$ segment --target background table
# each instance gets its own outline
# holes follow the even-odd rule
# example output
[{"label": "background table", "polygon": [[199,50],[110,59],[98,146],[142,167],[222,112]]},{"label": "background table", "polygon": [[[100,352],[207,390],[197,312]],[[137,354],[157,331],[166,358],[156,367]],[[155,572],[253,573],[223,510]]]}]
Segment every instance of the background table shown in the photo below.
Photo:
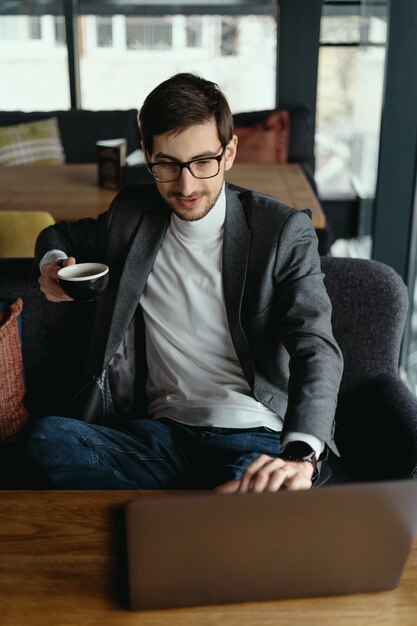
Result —
[{"label": "background table", "polygon": [[[77,165],[69,164],[50,166],[16,166],[0,167],[0,210],[40,210],[50,212],[57,221],[65,219],[74,220],[84,217],[95,217],[108,208],[116,192],[99,188],[97,184],[97,168],[95,164],[85,164]],[[313,224],[316,229],[323,229],[325,225],[325,218],[319,202],[300,167],[295,164],[286,164],[280,165],[236,163],[227,174],[226,179],[233,183],[271,195],[283,203],[298,209],[311,208],[313,213]]]},{"label": "background table", "polygon": [[278,164],[265,164],[235,163],[226,174],[226,181],[270,195],[285,204],[297,209],[311,208],[313,224],[316,229],[323,229],[326,225],[326,219],[318,199],[311,187],[303,171],[299,165],[294,163]]},{"label": "background table", "polygon": [[37,210],[50,212],[57,222],[64,219],[74,220],[84,217],[95,217],[108,208],[116,192],[111,190],[102,189],[97,186],[97,168],[95,164],[74,165],[40,166],[10,166],[0,167],[0,209],[15,210]]},{"label": "background table", "polygon": [[133,612],[128,609],[123,503],[142,494],[134,491],[59,492],[2,491],[0,495],[0,622],[2,626],[95,626],[99,625],[124,626],[282,626],[307,624],[311,626],[384,626],[415,625],[417,614],[417,541],[414,546],[399,587],[394,591],[347,596],[174,609],[159,611]]}]

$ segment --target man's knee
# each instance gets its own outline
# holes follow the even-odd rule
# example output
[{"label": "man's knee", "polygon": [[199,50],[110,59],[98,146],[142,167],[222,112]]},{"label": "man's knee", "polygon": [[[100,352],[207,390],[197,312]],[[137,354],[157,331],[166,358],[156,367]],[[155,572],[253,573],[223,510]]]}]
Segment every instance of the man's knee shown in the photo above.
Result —
[{"label": "man's knee", "polygon": [[84,437],[83,433],[88,431],[88,424],[74,419],[57,416],[49,416],[35,421],[26,438],[26,447],[29,457],[37,463],[43,464],[52,462],[53,460],[62,464],[72,464],[74,461],[74,453],[78,456],[82,449],[81,443]]},{"label": "man's knee", "polygon": [[[93,450],[87,445],[89,433],[95,428],[87,423],[74,419],[56,416],[50,416],[36,421],[27,436],[26,441],[26,451],[29,464],[33,472],[34,480],[40,488],[57,488],[61,489],[74,488],[106,488],[107,480],[101,476],[102,471],[98,465],[97,458]],[[90,473],[99,473],[98,478],[91,482]]]}]

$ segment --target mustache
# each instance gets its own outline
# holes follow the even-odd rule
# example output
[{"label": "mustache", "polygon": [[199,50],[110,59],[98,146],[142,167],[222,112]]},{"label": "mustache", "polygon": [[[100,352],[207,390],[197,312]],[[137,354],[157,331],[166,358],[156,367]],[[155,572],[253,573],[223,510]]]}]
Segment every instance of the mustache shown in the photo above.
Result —
[{"label": "mustache", "polygon": [[175,198],[183,199],[187,199],[190,200],[199,197],[208,195],[207,194],[207,192],[195,192],[189,195],[185,195],[180,192],[174,191],[168,193],[168,197]]}]

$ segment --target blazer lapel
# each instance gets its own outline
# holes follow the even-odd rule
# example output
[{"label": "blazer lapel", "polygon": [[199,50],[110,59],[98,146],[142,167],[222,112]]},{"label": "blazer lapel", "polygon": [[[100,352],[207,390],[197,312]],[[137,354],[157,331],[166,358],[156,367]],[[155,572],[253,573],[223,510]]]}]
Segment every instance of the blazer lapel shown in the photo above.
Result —
[{"label": "blazer lapel", "polygon": [[226,311],[233,343],[239,360],[248,381],[252,385],[253,377],[253,367],[249,345],[241,324],[241,312],[243,293],[245,284],[251,239],[251,232],[248,227],[242,206],[236,194],[226,186],[226,215],[224,231],[223,254],[223,283]]},{"label": "blazer lapel", "polygon": [[121,277],[105,354],[105,365],[114,354],[123,338],[134,315],[156,257],[165,235],[169,222],[171,211],[160,199],[146,212],[130,248]]}]

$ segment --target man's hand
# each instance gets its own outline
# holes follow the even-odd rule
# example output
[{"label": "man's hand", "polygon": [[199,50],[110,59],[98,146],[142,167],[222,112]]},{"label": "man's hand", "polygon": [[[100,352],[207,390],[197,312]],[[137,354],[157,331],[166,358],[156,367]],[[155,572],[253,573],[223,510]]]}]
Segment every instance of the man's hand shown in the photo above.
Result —
[{"label": "man's hand", "polygon": [[289,461],[284,459],[271,457],[265,454],[260,456],[247,467],[240,480],[233,480],[225,483],[215,488],[214,492],[227,494],[231,493],[264,492],[275,492],[281,489],[296,490],[309,489],[312,485],[311,478],[313,474],[314,468],[312,463],[308,461]]},{"label": "man's hand", "polygon": [[48,301],[54,302],[71,301],[72,299],[61,288],[57,280],[57,274],[58,270],[69,265],[77,263],[74,257],[69,257],[64,260],[59,260],[55,262],[43,264],[41,268],[41,275],[38,280],[42,292]]}]

